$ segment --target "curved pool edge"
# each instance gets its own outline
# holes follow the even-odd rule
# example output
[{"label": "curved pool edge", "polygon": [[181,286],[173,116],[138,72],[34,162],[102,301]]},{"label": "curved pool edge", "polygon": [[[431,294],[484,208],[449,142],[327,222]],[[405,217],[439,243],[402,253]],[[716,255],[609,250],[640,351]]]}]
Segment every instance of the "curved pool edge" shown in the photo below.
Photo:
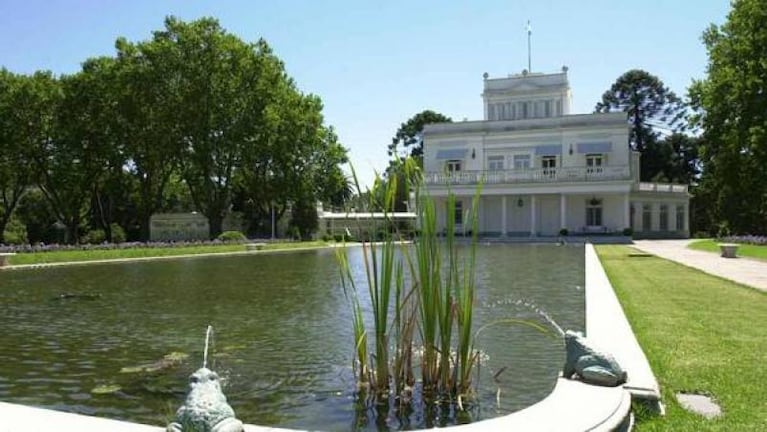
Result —
[{"label": "curved pool edge", "polygon": [[[596,432],[607,432],[616,430],[628,421],[631,405],[631,394],[621,387],[604,387],[592,386],[576,381],[559,378],[552,393],[538,403],[517,412],[504,416],[464,425],[451,426],[450,429],[462,432],[480,432],[512,429],[536,432],[540,431],[575,432],[591,431]],[[45,430],[54,430],[62,432],[162,432],[165,428],[26,406],[0,402],[0,418],[4,419],[0,432],[37,432]],[[296,432],[296,430],[252,425],[245,425],[245,432]]]}]

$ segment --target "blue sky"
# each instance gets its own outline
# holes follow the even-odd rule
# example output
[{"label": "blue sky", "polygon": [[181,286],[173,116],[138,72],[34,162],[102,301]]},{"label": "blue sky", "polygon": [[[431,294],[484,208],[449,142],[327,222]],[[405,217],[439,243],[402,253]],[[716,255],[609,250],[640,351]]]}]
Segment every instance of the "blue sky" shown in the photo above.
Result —
[{"label": "blue sky", "polygon": [[218,17],[223,27],[249,42],[264,37],[284,61],[288,71],[303,91],[318,94],[324,102],[326,122],[335,127],[365,185],[370,183],[374,170],[381,171],[387,164],[386,146],[401,123],[423,109],[433,109],[457,120],[482,118],[482,74],[487,71],[492,78],[519,72],[527,65],[525,21],[532,22],[532,71],[553,72],[567,64],[573,96],[573,112],[590,112],[605,90],[626,70],[640,67],[660,77],[673,90],[682,96],[692,79],[704,78],[707,57],[699,36],[710,23],[722,24],[730,7],[727,0],[541,0],[431,1],[375,0],[273,0],[269,1],[115,0],[0,0],[0,67],[26,73],[45,68],[56,73],[73,73],[87,57],[112,54],[118,35],[133,40],[149,39],[151,31],[161,27],[166,14],[189,20],[204,16]]}]

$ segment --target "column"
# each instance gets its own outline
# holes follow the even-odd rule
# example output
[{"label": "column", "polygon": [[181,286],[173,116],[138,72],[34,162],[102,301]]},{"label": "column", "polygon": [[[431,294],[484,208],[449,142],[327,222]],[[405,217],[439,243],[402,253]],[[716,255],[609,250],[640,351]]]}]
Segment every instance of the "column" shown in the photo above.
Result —
[{"label": "column", "polygon": [[531,237],[535,237],[537,232],[536,221],[537,215],[536,208],[537,204],[535,195],[531,195],[530,201],[531,215],[531,223],[530,221],[531,226],[530,233]]},{"label": "column", "polygon": [[507,196],[503,195],[501,199],[502,206],[501,213],[501,219],[502,217],[501,224],[501,235],[502,237],[506,237],[507,233]]},{"label": "column", "polygon": [[560,228],[567,228],[566,212],[567,204],[567,198],[565,194],[561,192],[560,197]]},{"label": "column", "polygon": [[660,231],[660,203],[654,201],[651,205],[651,231]]},{"label": "column", "polygon": [[627,192],[624,196],[623,204],[624,220],[624,224],[623,228],[631,228],[630,217],[630,206],[629,193]]},{"label": "column", "polygon": [[635,232],[640,232],[644,230],[643,225],[643,202],[634,202],[635,213],[634,216],[634,227],[632,227]]},{"label": "column", "polygon": [[687,234],[689,237],[689,221],[691,216],[689,212],[689,202],[684,203],[684,230]]}]

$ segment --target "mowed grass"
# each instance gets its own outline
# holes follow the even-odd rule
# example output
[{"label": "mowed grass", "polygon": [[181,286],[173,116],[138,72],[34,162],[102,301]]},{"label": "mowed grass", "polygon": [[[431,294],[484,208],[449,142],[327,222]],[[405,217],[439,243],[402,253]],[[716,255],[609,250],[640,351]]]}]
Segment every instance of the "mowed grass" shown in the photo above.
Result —
[{"label": "mowed grass", "polygon": [[[667,408],[667,416],[661,417],[639,412],[637,431],[767,431],[767,294],[669,261],[654,257],[628,257],[635,249],[625,246],[598,246],[597,251],[637,337],[647,356],[660,385],[663,401]],[[722,406],[724,416],[711,420],[686,411],[676,402],[675,393],[687,391],[709,394]]]},{"label": "mowed grass", "polygon": [[[244,244],[222,244],[220,245],[207,245],[176,247],[133,248],[102,250],[73,250],[26,253],[20,253],[10,257],[10,264],[14,265],[55,263],[66,262],[78,262],[117,259],[128,259],[158,257],[179,256],[197,255],[201,254],[243,252],[247,250]],[[267,243],[263,250],[274,250],[325,247],[328,243],[320,241],[313,241],[309,242],[287,242]]]},{"label": "mowed grass", "polygon": [[[767,246],[748,244],[739,244],[737,254],[739,256],[754,258],[765,260],[767,260]],[[693,242],[688,247],[692,249],[711,252],[720,253],[719,242],[711,239],[706,239]]]}]

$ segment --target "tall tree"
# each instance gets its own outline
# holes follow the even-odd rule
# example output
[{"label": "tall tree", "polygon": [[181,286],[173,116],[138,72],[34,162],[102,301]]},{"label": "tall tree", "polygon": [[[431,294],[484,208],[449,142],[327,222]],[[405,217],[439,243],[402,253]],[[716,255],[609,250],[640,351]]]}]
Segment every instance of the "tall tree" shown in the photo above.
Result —
[{"label": "tall tree", "polygon": [[11,105],[6,113],[0,116],[0,127],[6,131],[0,139],[5,141],[4,150],[0,150],[0,181],[3,191],[3,211],[0,220],[3,230],[24,191],[32,185],[42,172],[41,167],[46,151],[54,146],[55,122],[56,111],[61,99],[59,82],[49,72],[38,72],[30,76],[16,76],[12,81],[9,101]]},{"label": "tall tree", "polygon": [[401,157],[409,155],[422,162],[423,148],[423,130],[425,125],[435,123],[441,123],[452,122],[452,119],[440,113],[430,110],[424,110],[409,119],[400,125],[388,147],[388,152],[389,156],[394,156]]},{"label": "tall tree", "polygon": [[134,44],[122,38],[117,39],[117,69],[114,81],[118,113],[116,117],[119,140],[124,146],[127,168],[137,183],[135,198],[136,211],[140,227],[140,239],[147,242],[150,237],[150,217],[161,207],[165,189],[172,175],[177,172],[181,150],[181,134],[175,121],[176,111],[180,106],[178,99],[179,83],[173,59],[168,56],[172,42],[162,36],[162,32],[155,32],[158,41],[147,41]]},{"label": "tall tree", "polygon": [[114,100],[111,95],[111,75],[115,64],[112,58],[103,57],[84,61],[82,71],[74,75],[61,77],[59,84],[62,97],[57,107],[55,129],[51,143],[39,147],[37,152],[38,174],[38,185],[55,213],[57,219],[65,225],[67,230],[66,241],[73,243],[78,243],[80,229],[90,210],[91,198],[99,196],[103,180],[110,171],[110,165],[120,169],[123,163],[116,154],[118,149],[114,123]]},{"label": "tall tree", "polygon": [[21,87],[21,80],[25,79],[14,74],[3,68],[0,72],[0,191],[2,202],[0,202],[0,244],[4,243],[4,233],[7,226],[26,189],[30,185],[32,172],[30,163],[29,144],[39,132],[34,121],[35,115],[41,107],[34,103],[35,98],[25,97]]},{"label": "tall tree", "polygon": [[694,83],[689,94],[697,111],[697,124],[703,131],[701,150],[703,171],[701,184],[713,201],[707,207],[723,232],[767,234],[767,131],[767,34],[767,3],[763,0],[738,0],[733,2],[726,22],[720,26],[712,25],[703,33],[703,41],[707,49],[709,60],[706,79]]},{"label": "tall tree", "polygon": [[163,37],[172,42],[173,56],[179,81],[179,105],[176,110],[178,127],[183,132],[181,161],[182,173],[197,207],[208,219],[211,238],[221,233],[223,220],[230,207],[236,171],[242,164],[243,147],[254,141],[261,131],[262,113],[268,100],[260,94],[263,64],[272,53],[265,43],[249,45],[222,29],[216,19],[206,18],[187,23],[169,17]]},{"label": "tall tree", "polygon": [[629,144],[632,149],[642,153],[641,165],[641,172],[642,180],[647,181],[651,180],[660,172],[659,168],[668,162],[656,159],[664,154],[656,148],[647,153],[648,148],[656,147],[661,137],[684,129],[684,118],[686,113],[684,102],[658,78],[643,70],[630,70],[619,77],[609,90],[604,93],[601,101],[596,104],[594,112],[626,112],[631,126]]}]

